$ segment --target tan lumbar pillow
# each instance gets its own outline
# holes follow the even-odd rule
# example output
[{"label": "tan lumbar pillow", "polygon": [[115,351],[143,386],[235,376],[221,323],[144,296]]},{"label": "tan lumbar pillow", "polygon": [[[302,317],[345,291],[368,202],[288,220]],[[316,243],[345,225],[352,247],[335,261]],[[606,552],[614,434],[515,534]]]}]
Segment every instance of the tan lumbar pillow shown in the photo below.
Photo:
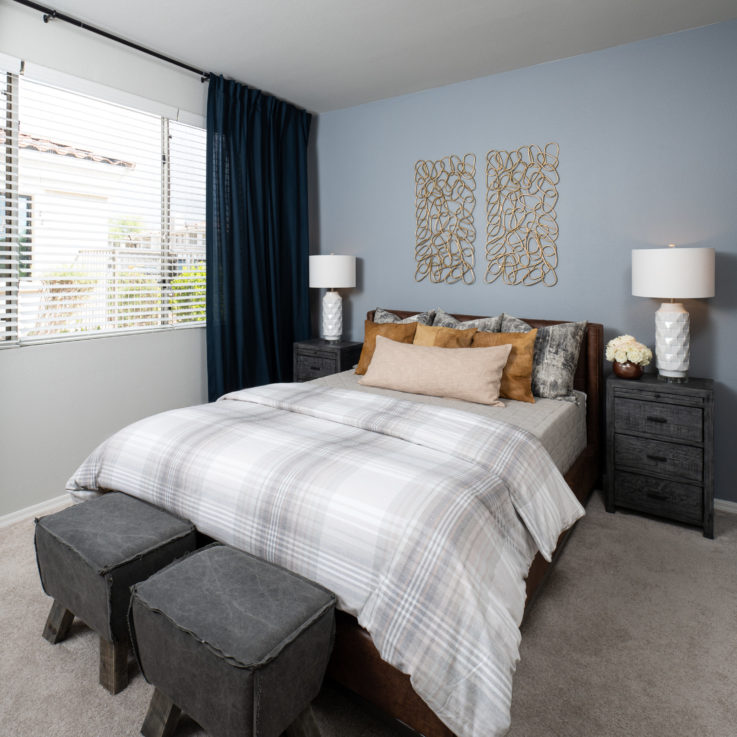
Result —
[{"label": "tan lumbar pillow", "polygon": [[381,336],[377,336],[372,360],[364,376],[358,380],[360,384],[419,394],[454,398],[489,405],[504,406],[498,399],[502,373],[511,349],[510,344],[486,348],[461,348],[450,350],[440,347],[398,343]]},{"label": "tan lumbar pillow", "polygon": [[428,326],[419,324],[413,342],[416,345],[433,346],[451,348],[466,348],[471,346],[473,338],[477,330],[476,328],[464,329],[457,329],[439,326]]},{"label": "tan lumbar pillow", "polygon": [[532,392],[532,375],[535,340],[537,333],[537,328],[526,333],[500,333],[478,332],[473,336],[472,347],[487,347],[508,344],[512,346],[510,354],[502,375],[500,387],[500,397],[533,403],[535,401]]}]

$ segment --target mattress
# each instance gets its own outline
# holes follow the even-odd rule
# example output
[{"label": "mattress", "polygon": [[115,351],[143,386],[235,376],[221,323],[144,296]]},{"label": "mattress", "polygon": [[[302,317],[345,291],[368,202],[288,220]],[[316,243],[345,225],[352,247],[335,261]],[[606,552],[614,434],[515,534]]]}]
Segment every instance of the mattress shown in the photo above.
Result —
[{"label": "mattress", "polygon": [[408,393],[362,385],[358,383],[359,376],[352,369],[313,380],[313,383],[339,388],[373,393],[428,404],[453,408],[503,421],[527,431],[536,436],[547,451],[560,471],[565,474],[579,455],[585,449],[587,442],[586,415],[586,394],[576,391],[576,402],[539,398],[532,403],[503,399],[504,407],[491,406],[453,399]]}]

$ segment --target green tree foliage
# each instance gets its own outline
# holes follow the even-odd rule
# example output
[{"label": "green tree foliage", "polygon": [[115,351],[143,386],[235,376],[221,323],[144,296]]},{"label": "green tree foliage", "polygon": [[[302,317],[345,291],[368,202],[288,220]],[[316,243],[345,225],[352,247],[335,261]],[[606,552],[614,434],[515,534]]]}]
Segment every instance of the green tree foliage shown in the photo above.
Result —
[{"label": "green tree foliage", "polygon": [[113,298],[117,304],[117,309],[113,312],[118,316],[117,327],[126,328],[153,326],[160,324],[160,313],[162,301],[162,292],[161,287],[156,276],[132,270],[124,270],[114,286]]},{"label": "green tree foliage", "polygon": [[205,295],[206,273],[204,260],[185,266],[181,273],[171,281],[172,294],[171,301],[171,308],[174,323],[187,322],[205,322]]}]

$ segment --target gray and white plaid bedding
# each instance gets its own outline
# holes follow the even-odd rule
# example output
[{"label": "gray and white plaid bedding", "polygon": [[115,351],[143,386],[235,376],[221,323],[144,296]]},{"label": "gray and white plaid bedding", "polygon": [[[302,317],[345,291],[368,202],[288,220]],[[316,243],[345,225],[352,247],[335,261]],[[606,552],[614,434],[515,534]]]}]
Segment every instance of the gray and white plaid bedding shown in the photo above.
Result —
[{"label": "gray and white plaid bedding", "polygon": [[517,660],[525,593],[524,580],[537,548],[549,559],[561,531],[575,522],[584,512],[537,438],[511,425],[457,410],[424,405],[371,394],[301,384],[277,384],[231,393],[215,403],[166,412],[135,423],[109,438],[88,457],[66,486],[78,500],[108,490],[124,491],[192,520],[203,533],[295,571],[326,586],[338,595],[340,608],[356,616],[371,635],[383,659],[410,675],[415,690],[455,733],[463,737],[502,735],[508,729],[513,671]]}]

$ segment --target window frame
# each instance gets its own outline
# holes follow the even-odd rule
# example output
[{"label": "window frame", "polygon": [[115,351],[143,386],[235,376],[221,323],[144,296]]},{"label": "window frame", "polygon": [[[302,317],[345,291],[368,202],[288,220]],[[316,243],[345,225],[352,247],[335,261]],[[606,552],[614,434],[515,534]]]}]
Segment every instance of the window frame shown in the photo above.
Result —
[{"label": "window frame", "polygon": [[[102,97],[44,81],[38,83],[81,97],[89,98],[157,117],[160,123],[161,176],[159,182],[161,212],[160,223],[159,269],[155,277],[160,297],[159,308],[149,313],[156,318],[157,324],[107,328],[88,332],[45,334],[29,338],[20,334],[20,285],[25,273],[20,255],[23,245],[30,246],[30,264],[33,259],[34,235],[34,196],[20,192],[20,133],[19,122],[21,78],[16,72],[0,70],[4,83],[0,90],[0,105],[5,97],[3,117],[0,121],[5,140],[0,149],[0,172],[4,172],[4,180],[0,186],[0,203],[4,211],[0,223],[0,299],[5,298],[5,304],[0,304],[0,350],[52,343],[117,337],[205,327],[204,310],[196,309],[205,298],[204,286],[185,287],[187,321],[179,323],[176,318],[177,302],[172,286],[187,268],[206,271],[206,255],[195,250],[192,261],[179,267],[180,258],[172,258],[177,253],[172,242],[172,217],[172,164],[170,144],[172,138],[171,123],[202,130],[201,125],[176,120],[160,113]],[[119,303],[113,311],[115,323],[124,321]],[[21,199],[23,203],[24,225],[20,227]],[[186,237],[198,244],[195,231]],[[28,244],[21,244],[21,237],[28,237]],[[202,277],[192,277],[193,283]]]}]

